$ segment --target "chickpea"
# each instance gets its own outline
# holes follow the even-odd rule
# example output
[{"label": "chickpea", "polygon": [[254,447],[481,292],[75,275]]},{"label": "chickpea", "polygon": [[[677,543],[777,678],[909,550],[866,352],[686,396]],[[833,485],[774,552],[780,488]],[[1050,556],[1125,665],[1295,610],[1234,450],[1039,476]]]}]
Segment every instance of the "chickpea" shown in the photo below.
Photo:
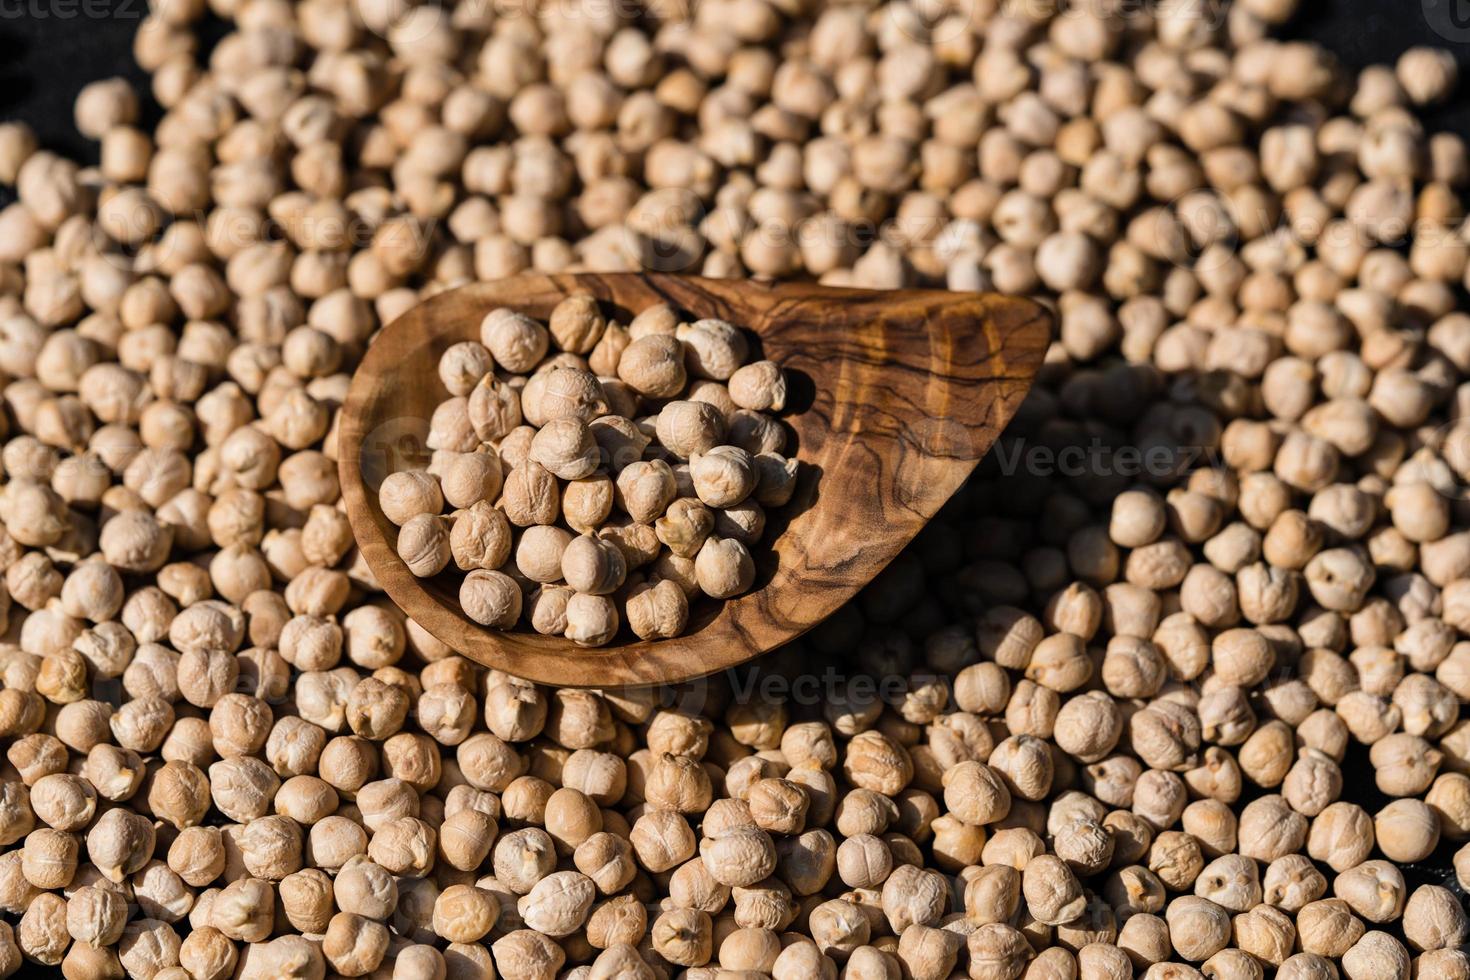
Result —
[{"label": "chickpea", "polygon": [[434,931],[452,942],[476,942],[494,926],[501,908],[488,893],[469,885],[452,885],[439,894],[434,906]]},{"label": "chickpea", "polygon": [[1423,951],[1445,948],[1455,948],[1461,944],[1467,927],[1464,911],[1451,892],[1439,886],[1426,885],[1418,888],[1410,895],[1404,910],[1404,934],[1412,948]]},{"label": "chickpea", "polygon": [[406,524],[410,518],[420,515],[437,515],[442,509],[444,502],[439,482],[435,477],[425,471],[403,471],[391,474],[385,479],[379,493],[379,500],[386,516],[400,527]]}]

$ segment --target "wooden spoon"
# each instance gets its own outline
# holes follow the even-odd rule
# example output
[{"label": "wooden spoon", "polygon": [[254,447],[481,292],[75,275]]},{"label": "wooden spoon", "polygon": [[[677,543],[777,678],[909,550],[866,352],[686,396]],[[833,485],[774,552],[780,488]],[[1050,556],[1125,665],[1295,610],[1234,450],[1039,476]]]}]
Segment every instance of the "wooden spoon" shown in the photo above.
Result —
[{"label": "wooden spoon", "polygon": [[[393,601],[436,638],[481,664],[547,685],[607,687],[679,682],[727,668],[786,643],[829,616],[888,564],[962,484],[1014,414],[1030,385],[1050,338],[1050,317],[1034,302],[992,295],[913,290],[881,291],[645,274],[523,276],[446,291],[414,307],[383,330],[368,349],[351,383],[338,434],[342,495],[364,559]],[[584,650],[559,637],[486,629],[463,614],[456,599],[460,574],[452,567],[434,579],[417,579],[395,553],[397,529],[377,506],[377,487],[391,471],[427,465],[428,419],[447,394],[437,375],[439,356],[453,343],[478,338],[480,321],[494,307],[511,307],[545,319],[560,300],[581,290],[596,295],[623,322],[650,305],[665,302],[693,318],[720,317],[757,335],[760,355],[779,363],[788,374],[791,397],[784,418],[794,436],[787,448],[804,464],[792,502],[771,514],[765,539],[756,548],[756,587],[732,601],[695,601],[685,636]]]}]

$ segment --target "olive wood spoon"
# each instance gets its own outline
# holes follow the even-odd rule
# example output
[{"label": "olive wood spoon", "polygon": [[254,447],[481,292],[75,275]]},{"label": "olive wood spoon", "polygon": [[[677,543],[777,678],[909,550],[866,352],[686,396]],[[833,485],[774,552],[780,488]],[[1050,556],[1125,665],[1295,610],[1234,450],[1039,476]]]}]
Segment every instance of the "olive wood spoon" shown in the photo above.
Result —
[{"label": "olive wood spoon", "polygon": [[[963,483],[1018,409],[1042,360],[1050,337],[1050,318],[1040,305],[1019,298],[925,290],[882,291],[631,273],[627,274],[526,275],[444,291],[409,310],[376,335],[351,382],[339,430],[339,471],[348,514],[363,557],[381,586],[399,607],[436,638],[474,661],[533,681],[562,686],[611,687],[680,682],[731,667],[792,640],[830,615],[887,565]],[[427,465],[428,419],[447,393],[438,377],[439,356],[453,343],[478,338],[481,320],[491,309],[508,306],[545,320],[559,301],[576,292],[591,292],[620,323],[653,304],[668,303],[689,318],[724,318],[759,338],[752,348],[785,369],[791,394],[781,420],[790,427],[788,449],[802,464],[793,500],[769,515],[765,538],[753,548],[758,572],[752,592],[724,602],[702,599],[692,602],[686,634],[659,641],[631,640],[599,648],[580,648],[561,637],[489,629],[464,616],[456,599],[461,575],[453,565],[434,579],[415,578],[396,553],[397,529],[377,506],[377,487],[389,472]]]}]

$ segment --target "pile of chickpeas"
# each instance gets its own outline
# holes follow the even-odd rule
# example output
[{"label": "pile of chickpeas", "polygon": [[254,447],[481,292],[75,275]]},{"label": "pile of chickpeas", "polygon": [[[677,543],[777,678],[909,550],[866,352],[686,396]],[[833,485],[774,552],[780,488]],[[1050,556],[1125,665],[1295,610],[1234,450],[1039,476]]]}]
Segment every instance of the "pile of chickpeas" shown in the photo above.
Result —
[{"label": "pile of chickpeas", "polygon": [[[100,164],[85,168],[39,148],[23,125],[0,126],[0,177],[17,195],[0,213],[1,523],[5,639],[0,656],[0,975],[58,967],[66,980],[675,980],[1405,980],[1470,979],[1470,716],[1470,417],[1466,142],[1425,131],[1414,110],[1451,96],[1455,59],[1423,48],[1354,74],[1314,44],[1274,39],[1296,0],[1040,3],[982,0],[449,3],[367,0],[154,0],[134,45],[164,114],[150,132],[122,81],[90,84],[75,105],[78,129],[101,142]],[[385,600],[354,546],[335,475],[338,413],[353,367],[382,324],[437,290],[520,272],[649,268],[874,286],[940,285],[1039,296],[1055,310],[1059,334],[1020,414],[976,476],[872,586],[808,636],[756,664],[679,688],[597,691],[538,687],[460,657]],[[197,29],[207,13],[233,26],[205,55]]]},{"label": "pile of chickpeas", "polygon": [[750,590],[756,575],[751,549],[766,532],[766,508],[786,505],[795,489],[799,463],[784,456],[786,433],[773,414],[786,406],[786,382],[780,367],[765,359],[748,363],[749,341],[734,324],[709,318],[685,322],[666,304],[652,304],[624,325],[608,320],[595,297],[579,292],[558,303],[546,325],[513,309],[493,309],[480,323],[480,340],[455,343],[440,357],[439,376],[450,396],[433,411],[427,443],[433,454],[427,467],[389,473],[377,492],[381,511],[397,528],[396,551],[413,576],[433,579],[455,562],[461,611],[477,623],[508,631],[524,619],[539,633],[565,637],[580,646],[604,646],[616,637],[623,622],[643,641],[683,634],[695,598],[730,599]]}]

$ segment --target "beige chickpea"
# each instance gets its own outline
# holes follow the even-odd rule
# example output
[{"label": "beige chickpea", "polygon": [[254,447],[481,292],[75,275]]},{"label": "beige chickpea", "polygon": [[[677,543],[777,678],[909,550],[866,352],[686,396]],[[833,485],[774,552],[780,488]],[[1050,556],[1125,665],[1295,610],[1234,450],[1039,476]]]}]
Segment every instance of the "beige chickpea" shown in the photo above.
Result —
[{"label": "beige chickpea", "polygon": [[710,507],[727,508],[740,503],[754,491],[757,483],[757,472],[751,456],[743,450],[733,446],[717,446],[707,452],[694,454],[690,459],[690,476],[699,499]]},{"label": "beige chickpea", "polygon": [[368,854],[368,833],[355,821],[332,814],[313,823],[306,841],[307,861],[316,867],[332,870],[343,867],[355,857]]},{"label": "beige chickpea", "polygon": [[1384,932],[1373,931],[1366,934],[1342,956],[1343,969],[1349,976],[1403,972],[1409,968],[1409,953],[1397,939]]},{"label": "beige chickpea", "polygon": [[556,862],[554,841],[540,828],[528,828],[504,835],[494,844],[493,859],[497,878],[519,895],[528,894],[535,884],[552,871]]},{"label": "beige chickpea", "polygon": [[529,373],[546,354],[551,340],[546,328],[528,316],[505,309],[497,309],[486,315],[480,326],[480,341],[489,351],[498,365],[508,371],[515,373]]},{"label": "beige chickpea", "polygon": [[[548,583],[561,581],[563,559],[577,539],[558,526],[536,525],[524,529],[516,546],[516,568],[533,582]],[[593,578],[600,574],[612,574],[617,569],[604,569],[603,552],[598,551],[593,555],[582,554],[580,549],[573,558],[573,565],[580,573],[589,570]],[[575,560],[578,555],[585,560]],[[591,564],[586,561],[591,556]]]},{"label": "beige chickpea", "polygon": [[1396,68],[1396,76],[1404,91],[1414,103],[1421,105],[1442,101],[1455,89],[1458,79],[1458,69],[1453,56],[1445,50],[1416,46],[1400,56]]},{"label": "beige chickpea", "polygon": [[1170,940],[1177,954],[1190,961],[1199,962],[1207,959],[1224,947],[1229,938],[1231,925],[1228,912],[1208,899],[1185,896],[1170,903],[1165,913]]},{"label": "beige chickpea", "polygon": [[435,851],[436,832],[427,822],[414,817],[400,817],[385,824],[374,832],[369,843],[369,857],[397,875],[413,878],[423,877],[431,870]]},{"label": "beige chickpea", "polygon": [[272,922],[271,908],[275,893],[269,882],[243,876],[231,882],[215,895],[207,908],[208,924],[229,938],[239,941],[263,941],[269,936]]},{"label": "beige chickpea", "polygon": [[879,838],[870,834],[861,834],[847,839],[839,846],[837,856],[837,867],[839,875],[844,883],[854,888],[877,887],[886,879],[892,867],[892,855],[886,844]]},{"label": "beige chickpea", "polygon": [[179,830],[199,823],[209,808],[211,800],[209,782],[204,773],[188,762],[172,761],[167,763],[153,775],[148,792],[149,806],[154,815],[172,824]]},{"label": "beige chickpea", "polygon": [[135,813],[114,809],[103,814],[88,832],[86,840],[87,850],[91,860],[110,880],[119,881],[141,868],[152,855],[155,843],[155,835],[151,822]]},{"label": "beige chickpea", "polygon": [[718,598],[726,598],[738,595],[749,590],[754,581],[755,573],[754,563],[747,548],[740,542],[732,538],[718,538],[711,536],[706,538],[695,560],[695,570],[700,589],[706,594]]},{"label": "beige chickpea", "polygon": [[511,627],[520,617],[522,602],[521,591],[512,579],[498,571],[476,568],[467,574],[460,588],[460,603],[467,616],[484,625],[505,629]]},{"label": "beige chickpea", "polygon": [[1381,790],[1395,796],[1417,795],[1428,789],[1436,774],[1442,756],[1429,742],[1417,736],[1406,733],[1395,733],[1375,741],[1370,751],[1370,760],[1375,768],[1375,780]]},{"label": "beige chickpea", "polygon": [[489,893],[469,885],[452,885],[439,894],[435,902],[433,923],[435,932],[451,942],[476,942],[493,928],[500,912],[500,906]]},{"label": "beige chickpea", "polygon": [[531,444],[530,459],[542,466],[553,475],[563,480],[577,480],[590,476],[600,463],[600,453],[588,427],[580,418],[553,418],[535,434]]},{"label": "beige chickpea", "polygon": [[369,973],[376,968],[386,954],[389,940],[387,929],[380,923],[346,912],[340,912],[330,920],[322,942],[322,953],[334,970],[346,976],[359,976]]},{"label": "beige chickpea", "polygon": [[748,352],[748,344],[743,334],[730,323],[716,319],[705,319],[679,325],[675,335],[685,344],[685,359],[691,373],[697,376],[727,381],[739,367],[745,363]]},{"label": "beige chickpea", "polygon": [[757,479],[753,495],[756,502],[765,507],[783,507],[790,501],[797,488],[797,482],[801,467],[797,460],[786,458],[775,452],[761,452],[753,457]]},{"label": "beige chickpea", "polygon": [[599,646],[610,642],[619,630],[620,618],[615,604],[608,596],[577,592],[570,597],[566,606],[566,637],[581,646]]},{"label": "beige chickpea", "polygon": [[987,923],[968,935],[966,942],[971,964],[971,974],[987,980],[998,980],[1003,977],[1019,975],[1033,953],[1022,932],[1002,923]]},{"label": "beige chickpea", "polygon": [[194,906],[194,893],[174,871],[161,861],[150,861],[132,879],[132,891],[145,916],[169,923],[175,923],[188,914]]},{"label": "beige chickpea", "polygon": [[67,901],[66,924],[68,933],[75,941],[96,946],[111,946],[121,938],[128,914],[126,898],[118,891],[94,885],[87,885],[75,890]]},{"label": "beige chickpea", "polygon": [[14,740],[6,753],[7,760],[17,771],[26,785],[32,786],[41,778],[59,773],[66,768],[69,756],[66,746],[53,736],[40,733],[33,733]]},{"label": "beige chickpea", "polygon": [[420,515],[438,515],[443,508],[444,501],[438,480],[426,471],[411,470],[394,473],[385,478],[379,492],[379,503],[388,519],[401,527],[412,517]]},{"label": "beige chickpea", "polygon": [[738,368],[729,378],[730,397],[738,407],[755,411],[781,412],[784,408],[787,394],[785,377],[778,365],[770,361],[757,361]]},{"label": "beige chickpea", "polygon": [[409,518],[399,531],[397,545],[398,555],[413,574],[421,578],[432,578],[447,566],[451,557],[451,533],[446,521],[436,514],[421,513]]},{"label": "beige chickpea", "polygon": [[449,549],[457,568],[469,572],[477,569],[489,571],[496,569],[503,565],[510,554],[512,543],[512,532],[505,514],[486,501],[480,500],[456,515],[449,531]]},{"label": "beige chickpea", "polygon": [[663,577],[675,578],[682,583],[687,583],[692,563],[674,556],[661,554],[660,543],[652,527],[623,519],[616,519],[598,530],[597,536],[614,544],[622,551],[625,562],[630,569],[639,569],[652,564],[653,570]]},{"label": "beige chickpea", "polygon": [[440,379],[452,396],[467,396],[484,376],[491,372],[495,365],[493,356],[486,346],[474,341],[464,341],[450,346],[439,359],[438,370]]},{"label": "beige chickpea", "polygon": [[636,521],[642,523],[652,523],[663,515],[678,493],[677,486],[672,468],[662,460],[632,462],[622,469],[616,480],[616,505]]},{"label": "beige chickpea", "polygon": [[1424,972],[1435,970],[1443,970],[1446,976],[1457,978],[1464,975],[1470,964],[1463,953],[1458,950],[1434,950],[1425,952],[1419,956],[1415,962],[1418,969]]},{"label": "beige chickpea", "polygon": [[98,139],[115,126],[133,123],[137,113],[136,97],[129,83],[120,77],[89,83],[77,96],[74,113],[76,126],[83,135],[93,139]]},{"label": "beige chickpea", "polygon": [[682,634],[687,623],[689,612],[688,601],[682,590],[673,581],[663,580],[651,586],[642,587],[630,592],[626,605],[626,613],[629,626],[641,639],[657,639],[673,637]]},{"label": "beige chickpea", "polygon": [[1398,868],[1386,861],[1369,860],[1339,874],[1333,882],[1333,894],[1347,903],[1358,916],[1372,923],[1384,923],[1398,918],[1402,913],[1407,894],[1407,890]]},{"label": "beige chickpea", "polygon": [[561,553],[560,577],[569,586],[578,592],[601,596],[612,592],[622,586],[626,573],[626,566],[621,550],[609,542],[591,535],[583,535],[572,539]]},{"label": "beige chickpea", "polygon": [[553,940],[530,929],[519,929],[510,932],[491,945],[497,972],[504,976],[521,980],[549,980],[559,970],[565,959],[565,953]]},{"label": "beige chickpea", "polygon": [[1345,902],[1335,899],[1327,899],[1311,903],[1301,909],[1297,916],[1297,925],[1299,941],[1304,951],[1326,956],[1340,956],[1355,944],[1365,931],[1362,923],[1356,919]]},{"label": "beige chickpea", "polygon": [[544,635],[563,635],[567,628],[566,610],[574,591],[565,585],[547,584],[539,587],[525,599],[528,616],[533,629]]},{"label": "beige chickpea", "polygon": [[1466,916],[1458,901],[1449,890],[1439,886],[1422,885],[1410,895],[1404,909],[1403,927],[1405,937],[1412,948],[1423,951],[1459,947],[1463,942],[1467,927]]},{"label": "beige chickpea", "polygon": [[799,834],[804,828],[810,801],[805,790],[799,785],[791,781],[777,778],[767,778],[756,781],[748,791],[746,801],[756,825],[770,833],[779,834]]},{"label": "beige chickpea", "polygon": [[493,374],[486,373],[479,380],[467,395],[466,413],[477,437],[487,441],[505,440],[522,425],[522,410],[520,393],[509,384],[501,381]]},{"label": "beige chickpea", "polygon": [[632,342],[623,350],[617,364],[617,376],[637,392],[650,398],[665,399],[676,397],[684,391],[687,381],[684,345],[671,334],[652,334],[634,335]]},{"label": "beige chickpea", "polygon": [[1041,855],[1028,862],[1022,874],[1022,894],[1031,916],[1039,921],[1054,925],[1074,920],[1085,907],[1085,899],[1075,876],[1065,863],[1053,855]]},{"label": "beige chickpea", "polygon": [[610,515],[615,501],[615,488],[612,480],[604,474],[596,473],[589,477],[569,482],[562,492],[562,516],[568,525],[580,533],[594,533]]},{"label": "beige chickpea", "polygon": [[499,457],[493,454],[480,452],[472,452],[457,456],[450,462],[440,477],[442,492],[448,505],[458,509],[467,509],[482,501],[494,502],[499,495],[503,482],[503,470]]},{"label": "beige chickpea", "polygon": [[1356,866],[1366,859],[1374,843],[1371,818],[1362,809],[1351,803],[1339,802],[1330,805],[1313,820],[1307,843],[1308,853],[1340,872]]},{"label": "beige chickpea", "polygon": [[653,924],[650,933],[653,949],[667,961],[684,966],[698,966],[708,961],[712,953],[711,921],[706,913],[692,909],[682,909],[664,913]]},{"label": "beige chickpea", "polygon": [[697,842],[684,817],[675,810],[659,810],[647,811],[635,821],[629,836],[639,863],[654,873],[669,870],[692,857],[695,853]]},{"label": "beige chickpea", "polygon": [[1432,851],[1440,836],[1439,818],[1436,813],[1420,800],[1400,799],[1391,802],[1374,816],[1375,836],[1380,850],[1392,860],[1403,861],[1421,859],[1410,855],[1425,855]]},{"label": "beige chickpea", "polygon": [[411,701],[410,695],[400,686],[383,682],[374,677],[367,677],[355,685],[349,697],[345,711],[346,721],[355,734],[373,740],[384,740],[401,729],[408,712]]},{"label": "beige chickpea", "polygon": [[700,855],[711,876],[722,885],[744,887],[763,879],[774,870],[777,858],[774,846],[768,834],[757,826],[748,825],[731,828],[714,837],[706,836],[700,844]]},{"label": "beige chickpea", "polygon": [[172,544],[173,532],[170,525],[160,523],[157,519],[143,511],[128,511],[114,516],[103,525],[100,540],[103,556],[112,565],[125,571],[136,572],[155,571],[165,563]]},{"label": "beige chickpea", "polygon": [[597,300],[589,294],[579,293],[567,297],[554,308],[550,316],[549,329],[555,344],[562,350],[577,354],[587,354],[592,351],[606,328],[606,322],[601,313]]},{"label": "beige chickpea", "polygon": [[545,935],[556,937],[565,936],[577,930],[586,920],[596,896],[596,890],[591,880],[578,871],[554,872],[538,881],[518,903],[521,916],[526,925]]},{"label": "beige chickpea", "polygon": [[714,529],[714,515],[702,502],[691,498],[679,498],[668,505],[667,510],[653,523],[659,540],[677,556],[688,559],[695,557],[706,540]]},{"label": "beige chickpea", "polygon": [[698,454],[707,453],[721,443],[726,432],[726,422],[716,408],[704,402],[675,400],[667,403],[657,416],[656,432],[659,443],[680,459],[689,459]]},{"label": "beige chickpea", "polygon": [[960,819],[975,825],[986,825],[1003,819],[1010,810],[1011,794],[1001,773],[987,764],[978,762],[964,762],[944,773],[944,799],[947,808]]},{"label": "beige chickpea", "polygon": [[386,869],[365,857],[355,857],[345,864],[332,884],[332,895],[338,908],[345,912],[374,920],[385,920],[390,917],[399,900],[398,887],[393,877]]},{"label": "beige chickpea", "polygon": [[0,172],[6,179],[7,183],[13,184],[22,163],[37,150],[37,141],[29,126],[21,122],[5,123],[5,129],[0,132],[0,145],[3,149],[4,168]]},{"label": "beige chickpea", "polygon": [[39,828],[25,837],[21,866],[22,873],[29,882],[37,888],[48,889],[62,888],[70,883],[77,869],[79,845],[76,836],[49,828]]},{"label": "beige chickpea", "polygon": [[539,426],[563,419],[575,419],[585,423],[609,413],[610,405],[608,391],[594,375],[582,369],[580,360],[560,366],[554,360],[549,368],[542,368],[527,381],[521,396],[522,407],[527,422]]},{"label": "beige chickpea", "polygon": [[594,834],[578,845],[574,852],[574,862],[579,870],[593,882],[601,894],[615,894],[633,880],[637,873],[637,868],[632,859],[632,845],[624,838],[612,833],[600,832]]}]

